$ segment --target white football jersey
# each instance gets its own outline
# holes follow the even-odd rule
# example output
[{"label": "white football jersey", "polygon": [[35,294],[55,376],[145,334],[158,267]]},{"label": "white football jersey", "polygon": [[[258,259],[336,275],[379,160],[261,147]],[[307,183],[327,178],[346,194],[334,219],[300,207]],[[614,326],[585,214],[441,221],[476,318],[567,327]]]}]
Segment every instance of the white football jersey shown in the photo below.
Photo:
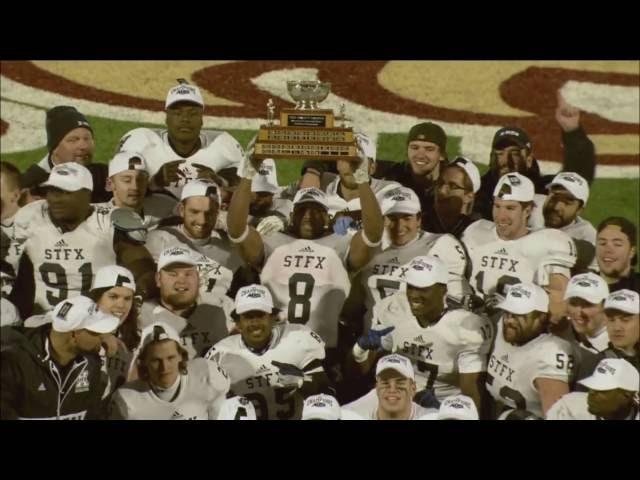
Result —
[{"label": "white football jersey", "polygon": [[29,257],[33,265],[36,291],[35,298],[36,310],[45,311],[53,309],[60,301],[89,291],[95,272],[104,266],[116,264],[116,255],[113,248],[114,228],[111,222],[111,210],[95,207],[93,213],[73,231],[63,232],[51,222],[46,201],[42,200],[28,205],[31,209],[22,208],[16,217],[17,233],[21,238],[26,238],[23,247],[23,253]]},{"label": "white football jersey", "polygon": [[299,394],[289,395],[292,390],[275,386],[278,379],[278,368],[273,365],[272,361],[292,364],[310,374],[322,371],[322,362],[325,356],[324,343],[318,335],[306,326],[283,323],[274,326],[269,347],[262,353],[255,353],[245,345],[240,334],[231,335],[217,343],[207,354],[206,358],[216,360],[228,374],[231,382],[231,391],[236,395],[245,397],[255,405],[257,420],[289,420],[301,418],[303,402]]},{"label": "white football jersey", "polygon": [[8,300],[3,295],[0,299],[0,327],[11,326],[19,326],[22,322],[19,312],[15,306]]},{"label": "white football jersey", "polygon": [[[348,415],[356,415],[366,420],[379,420],[377,411],[379,403],[375,387],[362,397],[352,402],[342,406],[343,418],[346,411]],[[412,408],[410,416],[407,420],[417,420],[426,415],[433,414],[437,415],[438,409],[423,407],[412,401]]]},{"label": "white football jersey", "polygon": [[318,241],[300,240],[284,235],[275,234],[271,237],[279,236],[288,238],[289,242],[278,247],[269,254],[261,273],[261,283],[269,288],[274,300],[274,307],[281,309],[281,317],[293,323],[306,325],[321,336],[329,348],[337,346],[337,332],[339,315],[350,288],[350,280],[342,260],[333,247],[322,244]]},{"label": "white football jersey", "polygon": [[587,398],[588,394],[585,392],[571,392],[564,395],[547,411],[546,420],[596,420],[596,416],[590,413],[588,410]]},{"label": "white football jersey", "polygon": [[574,266],[576,259],[576,250],[573,240],[565,233],[555,229],[545,229],[534,231],[516,240],[503,240],[498,237],[494,223],[486,220],[477,220],[465,230],[462,239],[468,250],[472,265],[470,283],[478,296],[484,297],[496,292],[504,295],[504,286],[524,282],[533,282],[541,286],[547,286],[549,274],[558,273],[570,278],[570,269]]},{"label": "white football jersey", "polygon": [[139,152],[144,155],[149,173],[152,177],[159,171],[163,164],[177,160],[186,160],[179,168],[181,178],[165,188],[177,198],[180,198],[183,186],[189,181],[197,178],[197,171],[193,164],[200,164],[206,166],[216,165],[218,170],[239,165],[244,155],[244,151],[238,142],[229,134],[222,131],[202,130],[200,134],[201,148],[194,154],[185,158],[177,154],[170,145],[167,129],[159,129],[137,128],[126,133],[120,141],[119,151],[126,151]]},{"label": "white football jersey", "polygon": [[181,317],[168,310],[156,301],[149,301],[143,303],[138,323],[140,330],[153,323],[159,321],[167,323],[177,331],[181,338],[181,345],[189,354],[189,359],[203,356],[209,348],[228,334],[228,326],[231,322],[223,308],[205,303],[198,303],[192,311],[188,313],[188,318]]},{"label": "white football jersey", "polygon": [[568,383],[574,364],[573,347],[567,342],[551,334],[542,334],[525,344],[520,346],[513,345],[504,341],[503,330],[503,322],[501,318],[498,323],[494,348],[491,354],[488,367],[487,389],[494,399],[511,408],[526,410],[542,418],[544,417],[540,396],[534,383],[537,378],[547,378],[562,381]]},{"label": "white football jersey", "polygon": [[160,227],[150,232],[149,233],[145,246],[153,258],[157,262],[160,255],[163,250],[170,247],[180,246],[194,250],[223,266],[234,273],[244,262],[232,245],[225,232],[218,230],[213,230],[209,238],[203,239],[192,239],[187,236],[182,225],[176,226],[170,226]]},{"label": "white football jersey", "polygon": [[400,288],[401,283],[398,279],[409,269],[405,265],[417,256],[429,255],[438,257],[446,263],[449,271],[449,280],[447,286],[448,296],[460,300],[471,291],[464,273],[468,262],[466,253],[460,241],[449,234],[437,234],[421,231],[413,242],[403,246],[389,246],[382,251],[377,252],[370,261],[361,271],[360,279],[365,292],[365,305],[367,312],[365,319],[365,328],[369,327],[374,304]]},{"label": "white football jersey", "polygon": [[441,401],[448,396],[461,393],[459,387],[459,373],[485,372],[487,368],[487,356],[494,336],[493,327],[490,321],[469,311],[458,309],[447,311],[436,323],[425,328],[421,327],[411,310],[405,292],[399,292],[383,300],[374,307],[373,327],[378,330],[393,326],[394,330],[390,333],[393,343],[392,351],[402,354],[411,359],[416,375],[417,390],[433,388],[437,397]]},{"label": "white football jersey", "polygon": [[180,374],[180,381],[179,392],[174,401],[167,401],[160,398],[151,388],[148,382],[140,380],[136,380],[125,385],[116,390],[113,396],[110,418],[114,419],[137,420],[215,420],[221,405],[224,401],[230,385],[228,375],[216,362],[200,358],[189,361],[187,365],[187,374]]}]

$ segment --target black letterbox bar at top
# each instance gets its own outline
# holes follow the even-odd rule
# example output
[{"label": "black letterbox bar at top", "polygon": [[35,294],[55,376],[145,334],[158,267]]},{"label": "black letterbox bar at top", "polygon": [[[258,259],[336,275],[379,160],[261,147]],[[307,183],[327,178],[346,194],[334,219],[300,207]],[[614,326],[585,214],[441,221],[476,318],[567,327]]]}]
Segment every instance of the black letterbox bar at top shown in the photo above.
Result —
[{"label": "black letterbox bar at top", "polygon": [[326,127],[326,116],[322,115],[288,115],[287,120],[287,126],[292,127]]}]

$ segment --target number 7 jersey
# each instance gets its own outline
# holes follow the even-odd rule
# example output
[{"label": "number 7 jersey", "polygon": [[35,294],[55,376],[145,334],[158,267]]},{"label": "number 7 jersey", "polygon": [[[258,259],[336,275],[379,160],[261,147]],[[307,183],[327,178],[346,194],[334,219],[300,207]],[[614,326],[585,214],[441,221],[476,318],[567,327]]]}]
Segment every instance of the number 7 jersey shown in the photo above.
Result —
[{"label": "number 7 jersey", "polygon": [[459,384],[459,373],[486,372],[487,357],[493,337],[493,327],[489,320],[468,311],[460,309],[448,311],[434,324],[423,328],[412,313],[404,289],[390,296],[374,306],[373,325],[376,330],[394,326],[391,336],[393,341],[392,350],[410,358],[414,366],[418,390],[434,388],[437,398],[441,401],[448,396],[460,393]]},{"label": "number 7 jersey", "polygon": [[27,255],[33,264],[35,285],[35,310],[44,311],[51,310],[60,301],[89,291],[95,273],[100,267],[116,264],[116,255],[113,248],[114,229],[111,222],[111,210],[95,206],[93,213],[75,229],[64,233],[51,221],[46,201],[42,200],[23,207],[16,216],[16,236],[25,240],[23,248],[23,255]]}]

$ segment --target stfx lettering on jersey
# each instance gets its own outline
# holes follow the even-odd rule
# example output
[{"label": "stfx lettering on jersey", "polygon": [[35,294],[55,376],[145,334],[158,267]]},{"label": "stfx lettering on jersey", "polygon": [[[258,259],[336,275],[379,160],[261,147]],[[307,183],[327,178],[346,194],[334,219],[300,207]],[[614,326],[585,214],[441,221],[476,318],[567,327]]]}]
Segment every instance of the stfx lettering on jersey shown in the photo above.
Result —
[{"label": "stfx lettering on jersey", "polygon": [[73,260],[84,260],[83,249],[81,248],[54,248],[50,249],[45,249],[45,253],[44,256],[46,260],[66,261]]},{"label": "stfx lettering on jersey", "polygon": [[489,364],[489,370],[494,373],[498,376],[502,378],[504,377],[506,381],[511,382],[513,373],[515,373],[515,370],[511,368],[505,363],[502,362],[493,355],[492,354]]},{"label": "stfx lettering on jersey", "polygon": [[328,258],[324,256],[308,255],[286,255],[283,260],[283,267],[305,268],[312,269],[310,268],[324,270],[324,266],[323,262]]},{"label": "stfx lettering on jersey", "polygon": [[517,272],[516,268],[519,262],[520,261],[509,258],[493,256],[483,256],[481,260],[481,267],[488,267],[493,269],[504,270],[506,269],[509,272]]},{"label": "stfx lettering on jersey", "polygon": [[411,342],[405,341],[403,344],[401,351],[406,354],[412,357],[417,357],[425,360],[429,359],[433,360],[433,348],[431,348],[432,343],[425,345],[419,345]]},{"label": "stfx lettering on jersey", "polygon": [[382,264],[375,264],[373,270],[373,275],[395,275],[395,272],[399,271],[398,277],[403,277],[409,269],[403,266]]}]

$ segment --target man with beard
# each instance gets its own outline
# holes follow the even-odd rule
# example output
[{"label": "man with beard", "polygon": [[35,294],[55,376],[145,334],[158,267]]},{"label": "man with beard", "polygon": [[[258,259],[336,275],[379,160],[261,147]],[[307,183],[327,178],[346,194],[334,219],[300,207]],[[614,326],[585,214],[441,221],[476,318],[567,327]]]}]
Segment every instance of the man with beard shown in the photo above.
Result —
[{"label": "man with beard", "polygon": [[[508,126],[498,130],[493,138],[489,170],[482,176],[482,185],[476,197],[475,209],[485,219],[491,219],[493,198],[492,194],[499,179],[507,173],[519,173],[529,178],[534,184],[536,193],[544,194],[546,186],[551,182],[552,175],[541,175],[539,164],[534,156],[533,145],[527,131],[515,126]],[[558,104],[555,114],[556,120],[562,129],[562,138],[565,156],[562,171],[569,172],[576,172],[590,183],[593,181],[595,173],[595,152],[594,145],[580,126],[580,110],[566,103],[558,91]]]},{"label": "man with beard", "polygon": [[101,361],[98,355],[103,339],[117,328],[119,318],[99,311],[93,301],[83,295],[61,301],[51,312],[52,322],[33,329],[13,329],[13,339],[0,353],[1,376],[0,415],[1,419],[80,420],[101,418],[104,412],[104,401],[109,392],[107,375],[101,370]]},{"label": "man with beard", "polygon": [[160,253],[157,266],[156,281],[161,297],[143,303],[138,323],[141,329],[159,320],[169,325],[179,333],[181,347],[188,352],[189,359],[200,357],[214,344],[228,334],[228,327],[231,323],[222,307],[198,301],[200,281],[197,267],[196,253],[187,248],[178,246],[167,248]]},{"label": "man with beard", "polygon": [[93,163],[93,156],[95,152],[95,143],[91,126],[84,115],[71,106],[57,106],[47,111],[46,116],[47,147],[49,153],[37,164],[31,165],[21,178],[21,188],[31,189],[27,194],[27,202],[39,199],[46,194],[38,187],[46,181],[53,167],[68,162],[74,162],[84,165],[91,173],[95,187],[92,192],[91,203],[108,201],[111,196],[105,189],[105,183],[107,176],[107,166],[101,163]]},{"label": "man with beard", "polygon": [[241,288],[235,298],[235,307],[232,315],[239,334],[231,335],[217,343],[206,355],[206,359],[215,360],[228,373],[233,394],[242,396],[253,402],[258,420],[289,420],[301,418],[304,399],[311,395],[329,392],[329,382],[322,365],[325,356],[324,343],[320,337],[308,327],[287,322],[277,322],[277,314],[270,291],[262,285],[255,284]]},{"label": "man with beard", "polygon": [[549,320],[549,298],[546,292],[540,287],[531,283],[520,283],[510,287],[505,299],[497,307],[504,313],[498,322],[495,342],[490,357],[487,373],[487,389],[497,403],[496,413],[500,419],[515,420],[526,419],[532,417],[543,418],[554,403],[563,395],[569,392],[569,380],[574,362],[571,345],[566,341],[546,332]]},{"label": "man with beard", "polygon": [[475,197],[481,185],[480,172],[472,161],[464,157],[458,157],[444,165],[436,184],[434,201],[422,217],[422,229],[434,233],[449,233],[457,238],[461,237],[463,232],[470,224],[479,219],[477,214],[472,213]]},{"label": "man with beard", "polygon": [[244,273],[242,260],[233,247],[226,232],[215,227],[219,213],[220,198],[218,186],[213,182],[205,179],[197,179],[188,183],[182,190],[178,211],[179,216],[165,220],[158,228],[150,233],[146,247],[157,262],[163,250],[173,246],[180,246],[201,253],[198,263],[201,274],[201,293],[206,294],[211,301],[215,295],[207,295],[215,292],[226,293],[231,286],[235,274],[238,282],[242,282]]},{"label": "man with beard", "polygon": [[637,370],[623,359],[604,359],[596,367],[593,375],[579,382],[588,389],[588,393],[580,392],[572,392],[565,395],[557,401],[547,413],[546,420],[640,420],[640,376]]},{"label": "man with beard", "polygon": [[150,191],[167,193],[178,199],[185,184],[196,178],[208,178],[214,180],[219,184],[223,182],[219,177],[221,172],[236,168],[242,158],[243,152],[242,148],[234,138],[226,132],[210,130],[202,131],[204,110],[204,100],[198,87],[191,85],[184,79],[178,79],[178,85],[170,88],[165,102],[166,116],[166,129],[137,128],[126,133],[120,141],[119,151],[140,152],[145,156],[150,175]]},{"label": "man with beard", "polygon": [[596,251],[596,258],[601,275],[609,285],[610,292],[628,288],[636,292],[640,292],[640,273],[631,269],[637,264],[637,253],[636,249],[637,235],[637,227],[626,218],[613,216],[603,220],[597,228]]}]

